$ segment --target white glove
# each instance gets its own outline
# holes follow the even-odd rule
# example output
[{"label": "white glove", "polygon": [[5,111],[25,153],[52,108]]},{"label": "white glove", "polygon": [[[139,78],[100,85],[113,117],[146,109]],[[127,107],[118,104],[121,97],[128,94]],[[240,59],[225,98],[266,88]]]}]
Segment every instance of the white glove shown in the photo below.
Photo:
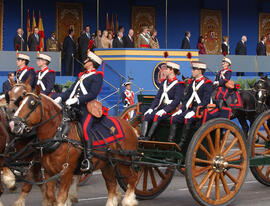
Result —
[{"label": "white glove", "polygon": [[69,99],[66,101],[66,105],[72,105],[78,103],[79,101],[77,97]]},{"label": "white glove", "polygon": [[162,110],[159,110],[156,114],[156,115],[161,117],[162,116],[166,114],[166,112],[163,108]]},{"label": "white glove", "polygon": [[179,115],[183,112],[182,111],[180,108],[177,112],[172,115],[173,116]]},{"label": "white glove", "polygon": [[144,114],[144,115],[151,114],[153,111],[153,109],[148,109]]},{"label": "white glove", "polygon": [[217,85],[218,86],[219,85],[219,81],[214,81],[213,85]]},{"label": "white glove", "polygon": [[0,100],[1,100],[5,98],[5,94],[1,94],[3,95],[0,95]]},{"label": "white glove", "polygon": [[60,97],[56,97],[58,98],[54,99],[54,102],[58,104],[60,104],[62,102],[62,98]]},{"label": "white glove", "polygon": [[188,112],[185,116],[185,119],[189,119],[195,115],[195,112],[194,111],[190,111],[192,112]]}]

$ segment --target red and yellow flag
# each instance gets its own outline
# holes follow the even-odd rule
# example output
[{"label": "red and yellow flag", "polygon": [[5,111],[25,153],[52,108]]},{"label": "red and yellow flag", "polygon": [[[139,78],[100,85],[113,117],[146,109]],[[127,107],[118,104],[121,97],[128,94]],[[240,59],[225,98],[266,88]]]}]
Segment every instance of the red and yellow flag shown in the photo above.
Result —
[{"label": "red and yellow flag", "polygon": [[37,26],[36,23],[34,11],[33,9],[33,14],[32,27],[32,32],[34,32],[34,28]]},{"label": "red and yellow flag", "polygon": [[43,23],[41,15],[41,13],[39,10],[39,19],[38,26],[39,30],[40,42],[40,51],[44,51],[44,40],[45,36],[44,32]]},{"label": "red and yellow flag", "polygon": [[106,15],[106,29],[107,31],[110,30],[110,25],[108,13]]},{"label": "red and yellow flag", "polygon": [[[31,31],[30,21],[30,17],[29,10],[27,12],[27,41],[28,43],[28,39],[30,35]],[[27,51],[29,51],[29,48],[27,43]]]},{"label": "red and yellow flag", "polygon": [[116,34],[118,32],[119,28],[118,15],[116,13],[116,30],[115,28]]},{"label": "red and yellow flag", "polygon": [[114,30],[114,24],[113,15],[112,13],[111,22],[111,30],[114,34],[115,31]]}]

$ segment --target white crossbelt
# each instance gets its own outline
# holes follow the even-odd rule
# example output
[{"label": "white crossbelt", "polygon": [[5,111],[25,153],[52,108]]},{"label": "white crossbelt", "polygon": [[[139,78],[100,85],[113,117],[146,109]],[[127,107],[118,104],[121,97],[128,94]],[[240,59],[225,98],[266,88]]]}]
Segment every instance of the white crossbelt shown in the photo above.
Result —
[{"label": "white crossbelt", "polygon": [[192,102],[193,102],[194,98],[199,105],[201,102],[201,101],[199,97],[197,92],[200,87],[204,84],[204,80],[200,81],[199,83],[195,88],[195,80],[192,85],[193,92],[186,105],[186,109],[188,109]]},{"label": "white crossbelt", "polygon": [[148,45],[150,41],[150,40],[142,34],[140,34],[145,40],[147,43]]},{"label": "white crossbelt", "polygon": [[43,82],[42,81],[42,80],[44,77],[49,71],[49,69],[48,69],[42,73],[40,71],[38,74],[38,78],[37,85],[40,85],[43,91],[47,90],[46,89],[46,88]]},{"label": "white crossbelt", "polygon": [[164,99],[164,103],[168,105],[169,104],[174,100],[170,100],[168,94],[168,93],[170,90],[171,89],[178,83],[178,80],[174,80],[168,87],[167,82],[167,81],[166,79],[163,85],[163,93],[162,93],[158,106],[154,109],[157,109],[162,103]]},{"label": "white crossbelt", "polygon": [[89,94],[88,93],[84,85],[83,84],[83,80],[88,77],[96,73],[97,72],[90,72],[90,73],[82,75],[80,79],[79,79],[74,87],[74,88],[70,95],[69,99],[73,98],[78,87],[79,85],[80,87],[80,88],[83,94],[85,95]]},{"label": "white crossbelt", "polygon": [[226,79],[224,75],[225,75],[225,73],[229,70],[224,70],[220,72],[220,78],[225,79]]},{"label": "white crossbelt", "polygon": [[27,70],[26,68],[25,70],[22,70],[24,71],[20,74],[19,79],[20,82],[25,74],[26,74]]},{"label": "white crossbelt", "polygon": [[131,90],[131,92],[127,90],[125,92],[126,98],[125,99],[128,103],[130,106],[131,102],[130,103],[129,99],[133,98],[133,94],[132,96],[133,92]]}]

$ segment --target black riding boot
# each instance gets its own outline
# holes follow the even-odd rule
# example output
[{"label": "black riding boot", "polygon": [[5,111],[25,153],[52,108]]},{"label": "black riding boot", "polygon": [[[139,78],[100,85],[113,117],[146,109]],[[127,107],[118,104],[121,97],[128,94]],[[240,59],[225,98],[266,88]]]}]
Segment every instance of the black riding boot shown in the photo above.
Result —
[{"label": "black riding boot", "polygon": [[158,125],[158,122],[153,122],[153,123],[148,133],[147,138],[144,139],[146,140],[150,140],[155,130]]},{"label": "black riding boot", "polygon": [[170,130],[168,138],[169,143],[170,142],[175,142],[175,137],[177,128],[177,124],[171,124],[170,126]]},{"label": "black riding boot", "polygon": [[183,148],[188,138],[188,134],[189,130],[190,127],[188,125],[184,125],[181,138],[179,144],[178,145],[181,150],[183,150]]},{"label": "black riding boot", "polygon": [[147,121],[143,121],[141,125],[140,133],[141,131],[140,139],[144,139],[146,136],[147,131],[148,127],[148,122]]},{"label": "black riding boot", "polygon": [[85,148],[84,147],[85,151],[85,159],[82,161],[80,170],[83,172],[90,172],[90,174],[93,170],[93,169],[92,156],[93,158],[92,151],[92,145],[89,139],[86,141],[85,139],[85,146],[84,144]]}]

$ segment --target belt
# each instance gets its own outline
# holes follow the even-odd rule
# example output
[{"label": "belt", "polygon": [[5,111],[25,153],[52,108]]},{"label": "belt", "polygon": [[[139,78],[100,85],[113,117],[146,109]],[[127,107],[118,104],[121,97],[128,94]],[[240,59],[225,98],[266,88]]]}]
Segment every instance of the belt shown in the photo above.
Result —
[{"label": "belt", "polygon": [[149,45],[147,44],[141,44],[140,47],[143,48],[149,48]]}]

